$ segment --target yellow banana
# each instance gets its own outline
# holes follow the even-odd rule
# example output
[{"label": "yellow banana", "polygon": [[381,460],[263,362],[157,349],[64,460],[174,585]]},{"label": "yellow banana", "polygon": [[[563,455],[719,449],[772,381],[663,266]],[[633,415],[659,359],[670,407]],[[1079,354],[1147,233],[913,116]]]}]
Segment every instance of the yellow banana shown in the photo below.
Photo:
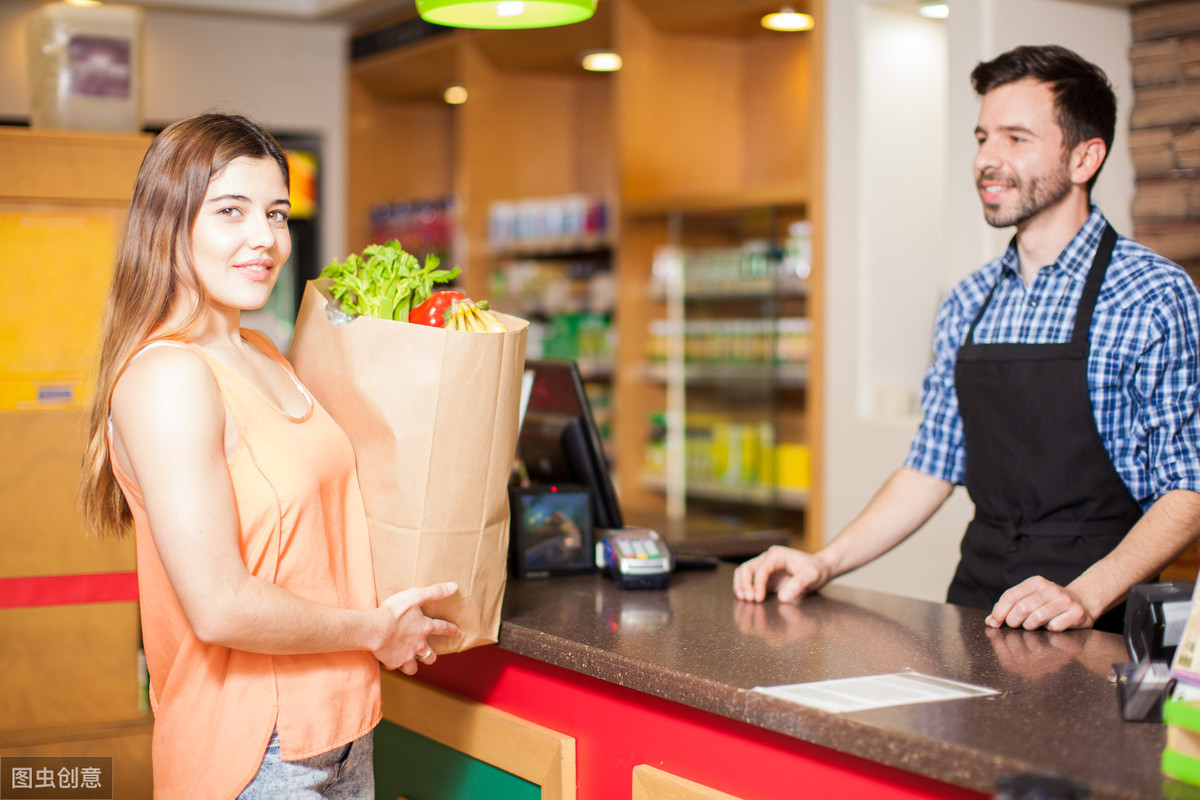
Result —
[{"label": "yellow banana", "polygon": [[507,328],[491,310],[485,309],[480,309],[476,307],[477,314],[482,322],[486,332],[506,332]]},{"label": "yellow banana", "polygon": [[508,330],[493,313],[485,307],[481,307],[472,301],[468,300],[456,300],[451,304],[449,318],[446,327],[453,330],[472,332],[504,332]]},{"label": "yellow banana", "polygon": [[474,332],[485,332],[486,329],[479,317],[477,308],[473,303],[465,309],[466,320],[467,319],[468,330]]}]

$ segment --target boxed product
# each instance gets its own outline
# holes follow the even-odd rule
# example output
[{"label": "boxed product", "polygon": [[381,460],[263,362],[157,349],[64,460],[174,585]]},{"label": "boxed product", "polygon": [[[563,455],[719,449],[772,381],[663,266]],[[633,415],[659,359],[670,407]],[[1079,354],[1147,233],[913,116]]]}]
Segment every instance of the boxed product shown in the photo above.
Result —
[{"label": "boxed product", "polygon": [[31,100],[31,122],[33,127],[124,132],[137,132],[142,128],[141,81],[143,15],[140,8],[119,5],[75,6],[65,3],[50,3],[32,13],[28,26],[28,71]]}]

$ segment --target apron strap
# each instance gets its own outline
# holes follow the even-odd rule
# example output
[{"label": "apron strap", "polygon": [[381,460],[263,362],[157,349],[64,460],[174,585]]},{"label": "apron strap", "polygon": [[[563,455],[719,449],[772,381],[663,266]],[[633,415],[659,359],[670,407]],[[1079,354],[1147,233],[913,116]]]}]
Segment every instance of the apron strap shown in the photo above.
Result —
[{"label": "apron strap", "polygon": [[1106,225],[1097,248],[1092,267],[1089,271],[1077,310],[1071,342],[1075,344],[1087,343],[1095,304],[1117,239],[1116,230],[1110,225]]},{"label": "apron strap", "polygon": [[[1102,233],[1078,306],[1070,343],[1075,344],[1087,342],[1096,301],[1118,237],[1114,228],[1109,224]],[[975,331],[999,284],[999,280],[992,285],[972,321],[962,344],[973,344]]]}]

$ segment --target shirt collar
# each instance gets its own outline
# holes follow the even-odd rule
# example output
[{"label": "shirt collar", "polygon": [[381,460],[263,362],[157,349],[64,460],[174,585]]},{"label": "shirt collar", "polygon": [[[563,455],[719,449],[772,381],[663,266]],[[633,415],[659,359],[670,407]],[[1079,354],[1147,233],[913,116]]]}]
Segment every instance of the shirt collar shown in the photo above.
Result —
[{"label": "shirt collar", "polygon": [[[1088,273],[1101,237],[1108,224],[1107,220],[1097,206],[1091,205],[1091,215],[1050,267],[1059,269],[1074,280],[1085,280]],[[1014,235],[1000,261],[1002,273],[1020,278],[1020,274],[1016,240]]]}]

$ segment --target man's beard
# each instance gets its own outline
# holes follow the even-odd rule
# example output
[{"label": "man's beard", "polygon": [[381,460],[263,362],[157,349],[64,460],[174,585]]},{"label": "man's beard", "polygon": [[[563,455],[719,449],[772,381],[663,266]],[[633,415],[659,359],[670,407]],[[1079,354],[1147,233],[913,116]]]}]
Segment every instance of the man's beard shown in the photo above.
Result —
[{"label": "man's beard", "polygon": [[[1062,168],[1053,173],[1028,179],[1027,186],[1025,181],[1018,179],[1012,180],[1017,196],[1017,204],[1013,206],[1007,203],[999,206],[988,206],[987,195],[980,185],[983,180],[997,178],[997,172],[982,173],[977,180],[977,185],[983,205],[985,219],[991,227],[1002,228],[1022,224],[1045,209],[1061,201],[1070,191],[1072,184],[1066,169]],[[999,176],[1006,179],[1007,175]]]}]

